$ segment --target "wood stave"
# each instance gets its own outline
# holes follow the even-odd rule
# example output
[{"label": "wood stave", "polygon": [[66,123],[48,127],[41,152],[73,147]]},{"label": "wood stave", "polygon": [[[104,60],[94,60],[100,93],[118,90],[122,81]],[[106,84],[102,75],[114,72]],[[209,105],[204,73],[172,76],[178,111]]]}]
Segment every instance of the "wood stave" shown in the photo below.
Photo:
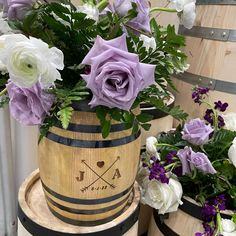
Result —
[{"label": "wood stave", "polygon": [[[236,42],[221,41],[187,36],[186,39],[186,46],[183,51],[185,52],[188,57],[188,63],[191,65],[188,71],[192,74],[211,78],[215,80],[234,82],[234,75],[236,72],[236,68],[234,65],[236,50]],[[236,24],[236,6],[232,5],[198,5],[197,8],[196,26],[230,30],[235,30]],[[203,105],[199,106],[190,101],[191,97],[191,89],[194,85],[175,79],[175,84],[180,94],[175,94],[176,98],[176,104],[181,106],[184,110],[190,113],[190,118],[202,117],[207,107]],[[212,90],[210,93],[210,99],[214,101],[221,99],[229,104],[227,111],[236,112],[235,103],[236,95],[228,93]]]},{"label": "wood stave", "polygon": [[[78,117],[72,121],[71,127],[77,129],[77,131],[67,130],[63,130],[59,125],[50,129],[49,136],[42,141],[40,145],[39,152],[40,175],[44,186],[45,195],[47,196],[49,208],[57,215],[65,220],[70,219],[75,225],[77,220],[78,224],[85,225],[89,224],[94,225],[94,222],[101,222],[116,217],[126,205],[132,186],[135,180],[135,172],[137,172],[139,160],[139,156],[140,138],[140,133],[132,135],[132,129],[126,129],[118,124],[112,124],[112,131],[106,140],[102,140],[101,132],[97,130],[99,123],[95,113],[83,112],[74,112],[73,117]],[[94,164],[94,159],[89,161],[84,158],[87,166],[91,166],[89,171],[96,167],[96,163],[100,162],[102,156],[102,163],[109,163],[110,159],[102,155],[114,156],[117,155],[117,162],[123,163],[122,172],[119,165],[115,164],[114,168],[118,169],[122,174],[127,173],[126,183],[121,186],[118,186],[117,178],[113,181],[117,191],[110,190],[101,196],[95,198],[97,202],[115,195],[117,195],[117,198],[111,199],[100,204],[95,204],[94,207],[90,207],[91,203],[83,204],[74,203],[74,207],[71,208],[71,203],[63,200],[54,195],[51,199],[51,192],[48,194],[47,188],[56,193],[60,193],[68,198],[92,200],[91,195],[87,194],[80,198],[79,193],[88,190],[76,189],[73,185],[74,174],[75,170],[81,168],[81,157],[90,155],[94,157],[98,156]],[[47,154],[57,171],[65,167],[68,169],[71,164],[71,173],[67,172],[67,176],[62,177],[62,175],[55,172],[51,173],[50,166],[48,166],[48,161],[44,153],[47,149]],[[79,121],[75,122],[80,116],[87,117],[85,126],[94,128],[91,134],[86,134],[86,129],[79,133],[77,128],[81,128],[83,124]],[[99,210],[105,209],[105,213],[94,214],[73,214],[69,211],[86,211],[86,208],[91,213],[92,210],[99,212]],[[130,166],[133,173],[126,172],[130,171],[127,166],[124,166],[125,162],[132,162]],[[57,143],[53,140],[54,136],[61,137],[60,142],[62,143]],[[55,151],[60,149],[63,145],[63,154],[59,153],[55,156]],[[105,173],[105,177],[111,179],[114,173]],[[99,177],[104,173],[99,170],[94,173]],[[104,187],[104,183],[101,177],[98,182]],[[63,143],[64,139],[69,139],[69,142]],[[94,177],[91,172],[87,177]],[[80,185],[76,183],[77,188]],[[68,163],[69,158],[72,159]],[[69,137],[71,137],[72,143]],[[74,147],[78,145],[80,147]],[[113,146],[109,148],[106,147]]]},{"label": "wood stave", "polygon": [[[46,202],[43,196],[43,190],[39,180],[39,171],[37,170],[29,176],[22,185],[20,189],[18,198],[19,200],[19,218],[22,224],[20,224],[19,236],[33,235],[36,236],[48,235],[53,236],[71,235],[94,236],[111,236],[109,235],[118,236],[122,235],[127,236],[137,236],[137,225],[139,206],[138,208],[140,196],[139,189],[136,182],[132,194],[133,197],[129,199],[129,204],[121,215],[112,222],[106,223],[106,224],[93,227],[80,227],[67,224],[52,216],[52,213],[47,209]],[[44,201],[45,203],[39,203]],[[47,215],[48,213],[48,217],[44,217]]]}]

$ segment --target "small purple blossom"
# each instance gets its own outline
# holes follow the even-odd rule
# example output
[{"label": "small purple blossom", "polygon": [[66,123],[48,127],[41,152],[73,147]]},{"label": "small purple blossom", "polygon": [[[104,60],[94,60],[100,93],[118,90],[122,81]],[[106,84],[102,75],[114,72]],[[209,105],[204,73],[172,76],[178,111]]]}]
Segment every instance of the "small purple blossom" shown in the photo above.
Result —
[{"label": "small purple blossom", "polygon": [[158,161],[154,163],[153,163],[151,167],[149,168],[150,172],[149,179],[151,180],[155,179],[161,182],[162,183],[167,183],[167,184],[169,183],[169,179],[166,175],[166,171],[164,167],[159,163],[159,161]]},{"label": "small purple blossom", "polygon": [[223,103],[220,101],[214,103],[215,105],[215,107],[213,108],[217,109],[222,112],[226,111],[227,107],[228,107],[228,103]]},{"label": "small purple blossom", "polygon": [[215,228],[216,227],[211,227],[211,225],[207,224],[209,223],[203,222],[203,227],[205,231],[204,230],[204,235],[207,236],[214,236]]},{"label": "small purple blossom", "polygon": [[215,207],[216,206],[214,206],[208,202],[206,202],[202,208],[202,217],[205,222],[211,222],[216,215],[217,213]]},{"label": "small purple blossom", "polygon": [[204,118],[209,124],[213,125],[213,116],[214,114],[212,109],[207,109],[205,113]]},{"label": "small purple blossom", "polygon": [[224,194],[220,194],[222,195],[217,196],[213,201],[214,206],[221,211],[224,210],[226,210],[226,199]]},{"label": "small purple blossom", "polygon": [[203,236],[203,234],[199,232],[195,233],[195,236]]},{"label": "small purple blossom", "polygon": [[165,159],[165,163],[168,165],[174,162],[173,159],[173,157],[177,155],[177,151],[171,151],[166,155]]},{"label": "small purple blossom", "polygon": [[198,119],[194,119],[184,125],[182,138],[190,143],[194,145],[203,145],[209,142],[209,136],[213,131],[212,127],[210,125],[206,125],[204,121],[197,118]]},{"label": "small purple blossom", "polygon": [[173,169],[173,173],[178,177],[181,177],[182,175],[183,169],[182,171],[182,166],[177,166],[177,167]]},{"label": "small purple blossom", "polygon": [[178,151],[177,155],[179,158],[182,164],[183,171],[183,175],[191,173],[195,168],[205,173],[215,174],[216,172],[216,171],[212,165],[208,158],[204,153],[198,152],[197,153],[193,151],[191,147],[185,147],[185,148]]},{"label": "small purple blossom", "polygon": [[221,128],[225,126],[225,122],[222,116],[219,115],[218,118],[218,127]]},{"label": "small purple blossom", "polygon": [[209,93],[209,88],[201,87],[195,87],[192,94],[192,99],[193,99],[195,103],[197,103],[201,104],[203,99],[206,97],[203,95],[207,95],[208,91]]}]

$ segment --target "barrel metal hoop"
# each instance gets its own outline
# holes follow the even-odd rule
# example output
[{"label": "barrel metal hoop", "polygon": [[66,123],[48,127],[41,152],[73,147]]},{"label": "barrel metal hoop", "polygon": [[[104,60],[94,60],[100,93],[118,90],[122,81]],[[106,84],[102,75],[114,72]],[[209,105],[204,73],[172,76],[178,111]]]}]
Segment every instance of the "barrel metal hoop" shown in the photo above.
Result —
[{"label": "barrel metal hoop", "polygon": [[187,72],[186,72],[182,74],[176,74],[174,77],[179,80],[183,81],[190,84],[197,85],[200,87],[207,87],[212,90],[223,92],[231,94],[236,94],[236,83],[225,81],[218,80],[211,78],[194,74]]},{"label": "barrel metal hoop", "polygon": [[165,224],[164,220],[161,219],[162,216],[158,214],[158,213],[155,209],[153,212],[153,215],[156,225],[161,232],[164,236],[180,236],[180,235],[173,231],[169,226]]},{"label": "barrel metal hoop", "polygon": [[198,26],[193,26],[192,29],[186,29],[182,24],[181,26],[180,24],[178,33],[185,36],[195,37],[200,38],[214,40],[222,41],[227,42],[236,42],[236,30],[228,29],[215,28]]},{"label": "barrel metal hoop", "polygon": [[119,207],[126,202],[127,202],[130,195],[127,195],[124,199],[117,203],[113,205],[99,209],[95,209],[91,210],[80,209],[70,208],[62,205],[56,202],[50,198],[46,195],[46,198],[48,202],[57,208],[59,208],[59,209],[73,214],[84,215],[94,215],[104,213],[115,209]]},{"label": "barrel metal hoop", "polygon": [[133,226],[134,226],[138,219],[140,207],[139,209],[139,205],[132,214],[125,220],[119,224],[111,228],[99,232],[89,233],[68,233],[56,231],[52,230],[53,229],[46,228],[36,223],[27,216],[23,211],[20,206],[19,204],[18,207],[18,216],[22,224],[28,232],[35,236],[42,236],[46,235],[55,236],[112,236],[119,236],[124,234]]},{"label": "barrel metal hoop", "polygon": [[136,134],[132,134],[129,136],[117,139],[97,141],[93,140],[82,140],[74,139],[63,137],[54,133],[50,132],[47,133],[46,138],[56,143],[72,147],[87,148],[107,148],[120,146],[125,145],[134,141],[140,137],[141,133],[140,129]]},{"label": "barrel metal hoop", "polygon": [[63,201],[75,204],[88,205],[94,205],[101,204],[113,201],[118,199],[124,196],[130,192],[133,186],[133,184],[128,188],[122,192],[112,196],[104,198],[96,199],[82,199],[74,198],[62,195],[56,192],[45,185],[41,179],[41,181],[42,185],[45,191],[49,193],[56,198],[57,198]]},{"label": "barrel metal hoop", "polygon": [[236,5],[236,0],[197,0],[196,3],[198,5]]}]

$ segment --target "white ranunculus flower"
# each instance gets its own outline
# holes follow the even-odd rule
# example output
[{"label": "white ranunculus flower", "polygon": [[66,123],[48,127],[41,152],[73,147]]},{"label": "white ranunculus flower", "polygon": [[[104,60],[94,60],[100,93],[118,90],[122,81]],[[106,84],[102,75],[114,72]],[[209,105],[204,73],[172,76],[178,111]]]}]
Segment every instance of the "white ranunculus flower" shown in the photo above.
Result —
[{"label": "white ranunculus flower", "polygon": [[172,0],[171,4],[171,8],[173,8],[177,10],[180,14],[180,18],[181,22],[186,28],[191,29],[193,26],[196,16],[196,8],[195,3],[196,5],[196,0]]},{"label": "white ranunculus flower", "polygon": [[143,182],[142,190],[141,188],[142,200],[141,198],[142,203],[146,204],[158,210],[159,214],[163,214],[176,211],[181,203],[183,202],[181,200],[183,192],[181,184],[176,180],[170,177],[169,184],[165,184],[160,182],[156,180],[152,180],[150,181],[147,176]]},{"label": "white ranunculus flower", "polygon": [[223,114],[222,115],[222,116],[224,120],[225,124],[224,128],[232,131],[236,131],[236,113],[230,112],[231,113]]},{"label": "white ranunculus flower", "polygon": [[142,42],[143,40],[143,46],[147,49],[145,50],[149,50],[150,48],[154,51],[156,48],[156,42],[154,37],[149,37],[145,35],[141,34],[139,38]]},{"label": "white ranunculus flower", "polygon": [[49,48],[48,44],[39,39],[34,38],[32,37],[28,38],[21,34],[11,34],[6,37],[5,44],[4,48],[0,50],[0,59],[2,63],[6,65],[11,80],[16,84],[21,87],[31,87],[39,81],[44,87],[49,86],[53,84],[56,79],[61,80],[61,76],[58,70],[62,70],[64,67],[63,58],[64,60],[63,52],[55,47]]},{"label": "white ranunculus flower", "polygon": [[236,226],[234,222],[228,219],[222,219],[222,223],[223,233],[224,236],[236,236]]},{"label": "white ranunculus flower", "polygon": [[80,12],[87,14],[87,18],[93,19],[94,21],[98,22],[99,18],[99,13],[98,9],[94,6],[90,4],[85,4],[81,6],[76,7],[78,8],[76,9]]},{"label": "white ranunculus flower", "polygon": [[228,151],[228,156],[230,160],[236,168],[236,139],[235,137],[231,146]]},{"label": "white ranunculus flower", "polygon": [[156,158],[160,160],[160,157],[158,152],[157,151],[155,144],[157,143],[157,139],[155,137],[151,136],[150,138],[149,136],[146,140],[146,151],[150,154],[155,156]]}]

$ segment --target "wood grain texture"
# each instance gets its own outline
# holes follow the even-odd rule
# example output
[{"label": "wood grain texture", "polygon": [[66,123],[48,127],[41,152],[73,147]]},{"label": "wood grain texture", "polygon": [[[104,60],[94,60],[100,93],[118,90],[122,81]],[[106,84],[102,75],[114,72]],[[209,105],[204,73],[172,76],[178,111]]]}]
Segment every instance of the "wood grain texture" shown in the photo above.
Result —
[{"label": "wood grain texture", "polygon": [[[188,72],[197,75],[205,76],[214,79],[236,83],[235,75],[236,71],[235,61],[236,61],[236,42],[227,42],[191,37],[186,37],[186,46],[183,50],[188,57],[188,62],[190,65]],[[220,5],[211,5],[209,6],[206,5],[202,6],[197,6],[197,17],[195,25],[207,27],[211,27],[225,29],[236,29],[236,6],[232,6],[228,5],[224,6]],[[184,110],[190,114],[190,117],[202,117],[205,111],[206,106],[198,106],[191,101],[191,90],[193,85],[177,80],[175,80],[175,84],[179,93],[175,94],[176,100],[176,105],[180,105]],[[210,100],[216,101],[221,100],[229,103],[228,111],[236,112],[236,95],[229,94],[217,91],[210,91]]]},{"label": "wood grain texture", "polygon": [[[40,176],[45,186],[45,193],[49,199],[48,203],[50,208],[61,215],[72,220],[83,221],[93,221],[105,219],[116,214],[125,206],[133,184],[135,180],[139,162],[140,146],[141,136],[129,142],[124,142],[117,146],[112,147],[96,148],[75,147],[66,145],[44,138],[39,146],[39,162]],[[104,141],[100,133],[87,133],[64,130],[60,128],[54,127],[50,129],[51,133],[74,140],[80,140],[83,145],[91,141]],[[95,125],[100,124],[95,113],[83,112],[74,112],[72,119],[72,123],[78,124]],[[107,142],[132,136],[132,130],[130,129],[111,133],[105,141]],[[93,200],[115,197],[101,203],[94,202],[92,203],[72,202],[64,197],[82,200]],[[83,210],[97,210],[105,208],[104,212],[100,212],[96,214],[83,213],[71,213],[70,209]],[[114,196],[124,192],[124,194],[114,197]],[[62,198],[56,194],[62,195]]]},{"label": "wood grain texture", "polygon": [[[140,197],[139,189],[137,182],[134,186],[134,189],[126,207],[123,213],[118,217],[111,222],[102,225],[91,227],[81,227],[72,225],[65,223],[54,216],[50,211],[47,206],[46,200],[45,200],[42,186],[39,177],[39,170],[37,170],[28,177],[22,185],[20,189],[18,198],[21,209],[23,210],[27,217],[42,227],[55,231],[66,233],[77,234],[81,234],[90,232],[93,233],[105,230],[113,227],[119,224],[127,219],[137,208],[139,203]],[[136,222],[133,226],[124,236],[137,236],[138,226]],[[19,227],[18,236],[31,236],[20,222]]]}]

